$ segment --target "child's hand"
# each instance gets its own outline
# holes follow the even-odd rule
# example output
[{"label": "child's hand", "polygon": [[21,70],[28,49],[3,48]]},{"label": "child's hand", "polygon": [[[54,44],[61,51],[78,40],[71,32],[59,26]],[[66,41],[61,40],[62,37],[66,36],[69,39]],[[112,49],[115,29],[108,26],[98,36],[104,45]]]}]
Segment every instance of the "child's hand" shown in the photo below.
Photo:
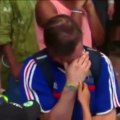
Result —
[{"label": "child's hand", "polygon": [[89,108],[90,95],[87,84],[85,83],[80,83],[78,89],[78,99],[82,106],[85,107],[83,106],[88,106]]}]

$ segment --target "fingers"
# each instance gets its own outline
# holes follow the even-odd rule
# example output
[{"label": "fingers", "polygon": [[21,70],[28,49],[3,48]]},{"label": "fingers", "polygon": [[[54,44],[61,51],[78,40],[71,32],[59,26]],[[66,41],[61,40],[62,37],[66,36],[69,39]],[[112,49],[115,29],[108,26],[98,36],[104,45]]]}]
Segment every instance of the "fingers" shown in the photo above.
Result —
[{"label": "fingers", "polygon": [[91,63],[89,59],[89,53],[88,52],[84,52],[82,56],[74,60],[70,63],[64,63],[65,70],[66,70],[67,81],[72,82],[76,82],[78,84],[83,82],[88,74],[89,68],[90,70]]},{"label": "fingers", "polygon": [[82,56],[79,58],[78,58],[79,60],[79,64],[83,64],[85,60],[88,60],[89,58],[89,53],[88,52],[84,52]]},{"label": "fingers", "polygon": [[79,65],[80,65],[83,70],[84,68],[84,71],[90,70],[89,69],[91,65],[91,63],[89,59],[89,54],[90,53],[86,52],[84,53],[83,54],[79,59]]},{"label": "fingers", "polygon": [[[79,66],[83,65],[83,67],[86,67],[90,64],[89,59],[89,53],[87,52],[83,52],[83,55],[78,58],[77,58],[70,63],[70,64],[77,65],[81,65]],[[64,63],[64,67],[67,68],[68,67],[68,63]]]},{"label": "fingers", "polygon": [[90,100],[90,93],[88,89],[88,87],[86,83],[82,83],[84,84],[79,84],[78,95],[78,99],[82,106],[85,106],[83,105],[87,106],[86,105],[89,106]]},{"label": "fingers", "polygon": [[78,86],[78,90],[80,91],[84,91],[86,88],[88,91],[88,85],[84,82],[81,83],[81,81]]},{"label": "fingers", "polygon": [[87,89],[88,91],[88,85],[85,83],[82,84],[84,85],[83,89]]},{"label": "fingers", "polygon": [[87,61],[85,61],[83,65],[82,66],[82,67],[86,73],[90,68],[91,64],[91,61],[89,60]]}]

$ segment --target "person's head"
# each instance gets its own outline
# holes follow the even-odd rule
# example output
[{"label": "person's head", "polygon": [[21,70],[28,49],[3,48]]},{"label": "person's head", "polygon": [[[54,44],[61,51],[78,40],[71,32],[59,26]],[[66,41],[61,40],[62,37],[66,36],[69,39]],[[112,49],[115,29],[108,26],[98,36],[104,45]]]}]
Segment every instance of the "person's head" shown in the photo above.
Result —
[{"label": "person's head", "polygon": [[49,21],[45,24],[44,31],[44,38],[46,46],[51,55],[55,58],[58,58],[58,62],[60,59],[60,61],[65,62],[69,62],[78,57],[81,55],[83,49],[82,42],[82,34],[81,30],[80,30],[78,25],[70,17],[66,15],[59,15],[47,20]]}]

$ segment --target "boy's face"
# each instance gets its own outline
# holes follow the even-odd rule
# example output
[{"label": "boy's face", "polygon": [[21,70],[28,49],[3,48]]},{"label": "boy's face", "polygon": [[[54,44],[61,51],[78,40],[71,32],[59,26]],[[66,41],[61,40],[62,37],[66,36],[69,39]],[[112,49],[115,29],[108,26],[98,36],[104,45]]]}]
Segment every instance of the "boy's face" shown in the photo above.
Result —
[{"label": "boy's face", "polygon": [[61,63],[59,64],[64,64],[65,62],[70,63],[77,58],[81,56],[84,49],[82,45],[81,47],[81,44],[78,44],[76,47],[75,51],[69,56],[64,56],[54,55],[56,54],[52,55],[52,56],[55,61]]}]

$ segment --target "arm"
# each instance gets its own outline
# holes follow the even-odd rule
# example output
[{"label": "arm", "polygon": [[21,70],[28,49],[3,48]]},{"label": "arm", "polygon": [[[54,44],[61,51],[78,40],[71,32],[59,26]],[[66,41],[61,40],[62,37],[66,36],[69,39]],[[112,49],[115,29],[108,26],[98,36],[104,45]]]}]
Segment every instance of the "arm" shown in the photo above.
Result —
[{"label": "arm", "polygon": [[90,95],[87,84],[85,83],[81,84],[79,84],[78,91],[78,99],[82,106],[83,112],[83,120],[92,120],[92,119],[89,106],[90,96]]},{"label": "arm", "polygon": [[[19,70],[20,66],[16,61],[16,59],[11,46],[12,41],[10,36],[11,34],[12,29],[11,27],[13,14],[12,13],[11,3],[10,5],[9,1],[4,1],[2,0],[0,4],[0,9],[1,7],[0,15],[3,17],[0,17],[0,22],[1,20],[0,25],[0,43],[2,50],[2,51],[7,59],[8,62],[12,73],[16,80],[17,79],[18,79],[19,74]],[[4,8],[9,8],[7,9],[11,11],[7,12],[6,12]]]},{"label": "arm", "polygon": [[[97,15],[96,11],[93,4],[91,0],[83,0],[81,1],[75,1],[73,7],[73,9],[79,10],[83,10],[83,8],[85,8],[87,12],[89,21],[89,23],[91,30],[93,40],[93,44],[98,47],[99,47],[103,44],[104,38],[104,30]],[[73,12],[72,12],[71,17],[72,15],[72,17],[81,28],[82,14]]]},{"label": "arm", "polygon": [[[64,87],[64,89],[62,93],[62,95],[59,101],[54,107],[49,114],[45,114],[43,115],[45,119],[46,120],[49,118],[49,120],[71,120],[72,115],[73,111],[74,101],[75,101],[76,93],[78,86],[79,82],[80,82],[84,81],[85,77],[86,77],[91,64],[88,57],[88,53],[84,53],[84,55],[82,57],[75,60],[71,63],[70,64],[66,63],[65,62],[66,76],[67,80],[66,87]],[[72,89],[71,90],[71,86],[67,86],[71,84],[72,85]],[[86,107],[84,107],[84,110],[86,110]],[[79,74],[80,73],[82,74]],[[85,115],[86,117],[86,114]]]},{"label": "arm", "polygon": [[10,43],[6,43],[8,44],[2,45],[2,49],[5,56],[9,64],[11,72],[14,77],[15,80],[18,80],[19,78],[19,77],[21,66],[17,61],[13,51]]},{"label": "arm", "polygon": [[[84,80],[87,74],[91,64],[90,63],[88,53],[84,53],[84,54],[82,57],[75,60],[71,63],[70,64],[66,63],[65,64],[66,76],[67,82],[66,80],[66,85],[63,89],[62,95],[61,96],[57,103],[52,93],[49,88],[43,75],[41,72],[40,68],[37,65],[33,59],[28,59],[28,60],[24,62],[21,74],[21,81],[22,85],[21,97],[24,101],[23,102],[27,100],[34,99],[40,104],[41,112],[42,112],[40,116],[41,116],[41,120],[71,120],[71,116],[73,111],[73,107],[76,95],[78,83],[79,82]],[[73,85],[71,90],[71,88],[72,87],[68,86],[70,84],[74,84],[74,87]],[[82,72],[81,73],[81,74],[78,73]],[[33,74],[30,73],[32,72]],[[31,79],[28,78],[33,78]],[[28,94],[29,93],[31,94]]]},{"label": "arm", "polygon": [[38,24],[38,25],[43,27],[44,25],[47,21],[49,19],[52,17],[57,15],[57,13],[56,8],[50,3],[52,2],[45,0],[47,1],[42,0],[38,0],[38,3],[37,1],[35,12],[36,16],[36,20]]},{"label": "arm", "polygon": [[95,47],[99,47],[103,44],[104,38],[104,30],[97,15],[94,5],[92,1],[93,0],[88,0],[85,7],[88,14],[89,23],[91,28],[92,35],[93,39],[93,43]]},{"label": "arm", "polygon": [[[43,26],[46,22],[47,20],[54,16],[58,15],[56,8],[52,5],[50,1],[44,1],[38,0],[38,2],[37,2],[35,11],[36,13],[36,18],[38,25]],[[74,5],[73,9],[81,9],[83,6],[86,0],[82,0],[84,1],[76,1],[72,4],[74,4],[73,7]],[[78,24],[79,25],[81,26],[81,21],[80,23],[81,19],[81,15],[75,14],[77,13],[72,13],[72,17]]]},{"label": "arm", "polygon": [[[82,11],[85,4],[87,0],[81,0],[83,1],[77,0],[75,2],[74,0],[73,7],[72,9],[75,10],[81,10]],[[80,27],[81,29],[82,19],[82,13],[73,12],[72,11],[71,16]]]},{"label": "arm", "polygon": [[88,85],[84,83],[82,86],[80,83],[78,91],[78,99],[80,102],[82,106],[83,112],[83,120],[116,120],[116,111],[114,108],[110,113],[103,115],[97,115],[93,117],[91,116],[89,106],[89,102],[90,96],[87,86]]},{"label": "arm", "polygon": [[42,116],[43,118],[41,119],[46,120],[71,120],[71,118],[73,110],[74,104],[76,93],[77,88],[76,90],[71,90],[67,87],[64,87],[61,97],[59,101],[53,108],[50,113],[44,114]]},{"label": "arm", "polygon": [[[21,97],[23,100],[23,102],[29,100],[33,99],[37,101],[40,104],[41,114],[40,113],[41,120],[70,120],[73,108],[75,98],[77,90],[76,88],[71,90],[70,88],[66,86],[64,87],[60,98],[56,104],[56,102],[55,98],[52,93],[40,69],[39,66],[37,66],[34,60],[30,58],[29,58],[24,62],[23,67],[21,73],[21,81],[22,85]],[[30,73],[33,72],[33,74]],[[32,85],[30,84],[31,82],[32,84]],[[28,79],[31,78],[33,79]],[[29,93],[31,94],[28,94]]]},{"label": "arm", "polygon": [[[39,0],[36,5],[36,20],[39,26],[45,27],[44,26],[44,25],[48,19],[49,19],[54,16],[58,15],[58,14],[55,7],[52,5],[50,1],[43,1]],[[102,44],[101,42],[102,42],[101,38],[103,34],[102,33],[100,28],[101,28],[100,24],[97,18],[97,20],[92,19],[92,23],[90,23],[93,29],[90,31],[92,31],[92,35],[94,39],[96,44],[98,44],[99,47],[99,43]],[[80,1],[74,1],[72,5],[71,9],[79,9],[77,10],[81,9],[79,10],[83,9],[84,5],[85,5],[87,0],[84,0]],[[71,17],[75,20],[77,24],[81,27],[82,16],[84,15],[78,13],[72,12]],[[96,13],[95,15],[94,19],[96,17]],[[101,35],[98,33],[101,32]],[[93,17],[92,15],[91,18]],[[99,30],[101,31],[98,31]]]}]

